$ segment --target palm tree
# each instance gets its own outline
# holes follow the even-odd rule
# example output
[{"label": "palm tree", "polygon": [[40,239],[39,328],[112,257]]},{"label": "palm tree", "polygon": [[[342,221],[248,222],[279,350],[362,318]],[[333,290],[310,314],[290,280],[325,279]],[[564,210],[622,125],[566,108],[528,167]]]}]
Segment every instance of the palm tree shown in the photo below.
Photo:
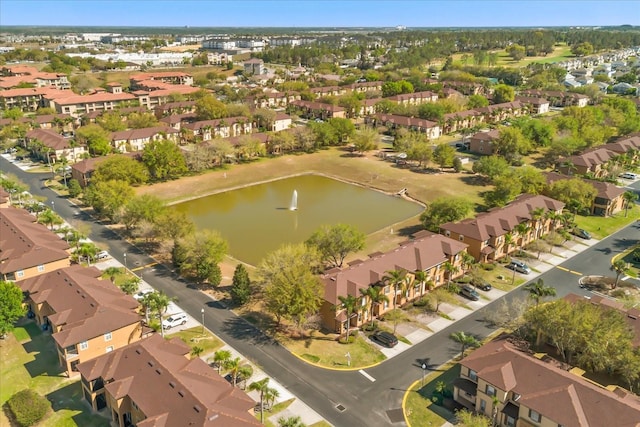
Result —
[{"label": "palm tree", "polygon": [[427,277],[427,273],[423,270],[418,270],[414,272],[414,280],[417,281],[420,285],[420,296],[424,295],[425,284]]},{"label": "palm tree", "polygon": [[224,364],[224,367],[228,370],[232,380],[232,384],[235,388],[238,378],[242,378],[246,380],[252,372],[251,366],[241,365],[240,363],[241,361],[239,357],[235,357],[237,358],[227,360]]},{"label": "palm tree", "polygon": [[638,194],[632,191],[626,191],[622,196],[624,201],[625,215],[625,217],[627,217],[628,211],[632,202],[635,202],[638,198]]},{"label": "palm tree", "polygon": [[529,297],[535,301],[535,305],[537,306],[542,298],[556,296],[556,290],[554,287],[545,285],[543,279],[538,279],[537,281],[528,284],[522,288],[529,293]]},{"label": "palm tree", "polygon": [[258,391],[260,394],[260,409],[261,423],[265,424],[264,423],[264,408],[265,396],[270,389],[268,385],[270,378],[267,377],[259,381],[253,382],[248,387],[249,391]]},{"label": "palm tree", "polygon": [[346,343],[349,344],[349,336],[351,320],[351,316],[355,312],[357,304],[358,304],[358,300],[355,296],[351,295],[345,296],[337,296],[341,303],[338,307],[339,308],[345,309],[347,318],[346,323]]},{"label": "palm tree", "polygon": [[219,350],[214,353],[214,355],[212,359],[210,359],[210,363],[212,362],[218,370],[218,374],[220,374],[221,367],[226,363],[226,361],[230,359],[232,355],[230,351],[226,350]]},{"label": "palm tree", "polygon": [[393,306],[395,310],[397,303],[397,293],[398,287],[402,285],[405,281],[405,277],[407,273],[406,270],[401,269],[395,270],[387,271],[385,275],[382,279],[383,283],[392,286],[394,291],[393,294]]},{"label": "palm tree", "polygon": [[134,276],[133,277],[127,278],[119,287],[124,293],[128,295],[132,295],[138,291],[141,280],[138,276]]},{"label": "palm tree", "polygon": [[451,289],[451,284],[453,276],[454,275],[460,271],[459,267],[449,261],[446,261],[443,265],[444,270],[447,275],[447,288]]},{"label": "palm tree", "polygon": [[196,345],[196,346],[193,347],[191,351],[191,356],[196,357],[198,357],[203,353],[204,349],[205,348]]},{"label": "palm tree", "polygon": [[107,268],[103,271],[103,275],[106,275],[110,280],[113,284],[115,281],[115,277],[123,273],[123,269],[120,267],[116,267],[112,266]]},{"label": "palm tree", "polygon": [[78,255],[86,258],[88,265],[91,265],[91,261],[97,254],[100,250],[95,244],[86,242],[87,243],[81,243],[79,247],[76,251]]},{"label": "palm tree", "polygon": [[504,237],[504,250],[506,255],[510,254],[509,253],[510,246],[514,243],[515,240],[513,234],[511,233],[507,233]]},{"label": "palm tree", "polygon": [[475,263],[475,259],[472,255],[465,251],[466,252],[462,252],[461,257],[461,265],[463,272],[467,272]]},{"label": "palm tree", "polygon": [[164,329],[162,325],[162,316],[166,311],[169,305],[172,301],[172,298],[171,298],[163,292],[162,291],[158,292],[153,292],[146,295],[143,299],[143,304],[147,317],[149,313],[155,313],[160,322],[161,336],[164,337]]},{"label": "palm tree", "polygon": [[616,278],[614,283],[612,285],[612,289],[616,289],[619,283],[620,277],[624,274],[628,274],[632,271],[628,267],[627,263],[621,257],[612,263],[611,268],[616,274]]},{"label": "palm tree", "polygon": [[362,295],[368,298],[370,305],[370,321],[373,327],[374,317],[373,310],[374,312],[374,306],[379,305],[390,300],[388,298],[383,292],[381,287],[377,286],[370,286],[369,288],[360,290]]},{"label": "palm tree", "polygon": [[532,228],[531,227],[527,222],[523,222],[516,225],[515,229],[520,237],[519,253],[520,252],[522,252],[524,246],[525,240]]},{"label": "palm tree", "polygon": [[277,420],[278,424],[278,427],[306,427],[306,424],[303,423],[300,417],[301,416],[292,416],[287,418],[281,417]]},{"label": "palm tree", "polygon": [[38,216],[38,222],[45,224],[49,226],[50,230],[53,230],[54,225],[61,225],[63,222],[62,218],[56,214],[53,210],[47,209]]},{"label": "palm tree", "polygon": [[274,388],[269,388],[265,391],[264,396],[265,402],[267,402],[268,410],[271,410],[276,399],[280,397],[280,394],[278,390]]},{"label": "palm tree", "polygon": [[451,333],[450,338],[460,344],[461,344],[461,360],[464,356],[464,353],[467,348],[477,347],[481,344],[476,338],[470,335],[466,334],[462,331]]},{"label": "palm tree", "polygon": [[540,226],[539,228],[540,222],[540,221],[544,216],[545,212],[544,208],[536,208],[531,211],[531,218],[534,223],[535,223],[534,232],[534,236],[536,240],[540,237],[539,234]]}]

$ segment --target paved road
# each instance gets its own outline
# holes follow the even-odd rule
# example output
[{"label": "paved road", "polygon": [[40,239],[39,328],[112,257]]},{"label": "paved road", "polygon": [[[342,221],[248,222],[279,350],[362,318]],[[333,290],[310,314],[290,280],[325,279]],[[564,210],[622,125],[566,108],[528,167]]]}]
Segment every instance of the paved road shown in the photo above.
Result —
[{"label": "paved road", "polygon": [[[426,360],[431,368],[445,363],[458,353],[459,347],[447,337],[454,331],[464,331],[483,338],[494,331],[483,321],[485,310],[491,310],[500,300],[495,301],[478,311],[430,337],[426,340],[380,365],[365,371],[375,382],[356,371],[345,372],[320,369],[306,364],[293,356],[284,348],[216,302],[179,279],[162,266],[140,269],[145,281],[154,287],[178,298],[179,305],[194,318],[199,319],[201,309],[205,306],[205,325],[222,339],[258,365],[267,373],[335,426],[392,426],[405,424],[389,418],[387,411],[400,408],[403,395],[410,384],[421,377],[421,363]],[[623,230],[603,240],[591,248],[555,268],[540,276],[549,285],[556,286],[559,298],[571,292],[587,295],[577,284],[578,276],[570,270],[584,274],[607,274],[612,256],[640,241],[640,223],[636,222]],[[90,238],[99,244],[109,248],[110,254],[124,264],[123,254],[127,252],[127,265],[131,267],[148,265],[154,261],[133,247],[102,225],[90,222],[90,218],[76,215],[78,209],[45,187],[43,182],[47,175],[25,173],[4,159],[0,158],[2,170],[12,172],[31,187],[32,193],[53,200],[56,212],[68,220],[84,221],[91,226]],[[518,289],[503,297],[509,299],[522,294]]]}]

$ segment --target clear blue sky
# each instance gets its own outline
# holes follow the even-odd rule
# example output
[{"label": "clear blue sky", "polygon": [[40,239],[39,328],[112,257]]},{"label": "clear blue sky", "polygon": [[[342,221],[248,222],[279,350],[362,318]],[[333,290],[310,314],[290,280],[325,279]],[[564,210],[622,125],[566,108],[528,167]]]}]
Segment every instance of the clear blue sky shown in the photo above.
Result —
[{"label": "clear blue sky", "polygon": [[434,27],[539,26],[640,25],[640,0],[545,0],[529,1],[507,0],[488,1],[480,0],[395,0],[278,0],[230,1],[154,0],[102,1],[94,0],[0,0],[0,25],[68,25],[208,27],[297,27],[322,26],[359,27],[363,26],[386,27],[401,25],[412,27]]}]

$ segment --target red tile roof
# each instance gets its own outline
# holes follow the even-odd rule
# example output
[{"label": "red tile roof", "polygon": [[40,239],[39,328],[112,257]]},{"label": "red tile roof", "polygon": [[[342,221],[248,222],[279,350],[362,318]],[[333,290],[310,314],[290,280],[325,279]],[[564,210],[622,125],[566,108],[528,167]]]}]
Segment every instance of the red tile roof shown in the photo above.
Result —
[{"label": "red tile roof", "polygon": [[116,102],[137,99],[134,95],[127,93],[120,93],[116,94],[108,92],[105,92],[87,95],[75,95],[69,96],[69,91],[64,91],[64,94],[56,94],[52,96],[49,94],[44,97],[51,99],[58,105],[71,105],[95,103]]},{"label": "red tile roof", "polygon": [[188,359],[190,348],[177,338],[166,340],[158,335],[153,336],[78,365],[78,369],[86,382],[102,378],[105,384],[106,391],[117,399],[128,396],[147,418],[136,425],[143,427],[159,426],[247,427],[257,427],[262,425],[249,411],[255,406],[255,402],[238,388],[231,385],[214,370],[199,358]]},{"label": "red tile roof", "polygon": [[380,113],[375,115],[375,118],[385,123],[388,122],[401,126],[411,127],[428,128],[439,127],[438,123],[424,119],[408,117],[404,116],[387,114],[382,114]]}]

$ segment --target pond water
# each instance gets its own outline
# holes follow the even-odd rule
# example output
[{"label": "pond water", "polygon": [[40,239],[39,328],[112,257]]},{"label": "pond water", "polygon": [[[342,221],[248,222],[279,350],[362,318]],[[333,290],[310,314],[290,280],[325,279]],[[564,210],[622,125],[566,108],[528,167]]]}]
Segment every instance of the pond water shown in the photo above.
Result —
[{"label": "pond water", "polygon": [[[195,224],[197,229],[216,229],[229,242],[229,253],[234,257],[249,264],[257,265],[266,254],[278,248],[284,243],[297,243],[305,241],[320,225],[342,223],[354,225],[366,235],[419,214],[424,210],[422,206],[404,199],[318,175],[302,175],[224,192],[174,205],[175,209],[184,212]],[[290,210],[293,198],[297,199],[297,210]]]}]

